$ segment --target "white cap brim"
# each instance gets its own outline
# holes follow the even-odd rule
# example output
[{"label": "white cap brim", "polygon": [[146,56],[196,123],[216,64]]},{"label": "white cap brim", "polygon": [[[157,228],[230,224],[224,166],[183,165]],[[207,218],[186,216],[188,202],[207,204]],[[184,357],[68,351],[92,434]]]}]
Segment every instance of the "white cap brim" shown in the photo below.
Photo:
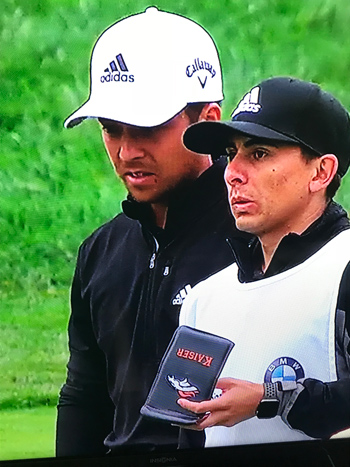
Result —
[{"label": "white cap brim", "polygon": [[67,128],[71,128],[79,124],[84,120],[90,118],[95,118],[108,119],[131,125],[143,127],[151,127],[160,125],[168,121],[185,108],[188,103],[183,101],[170,102],[169,96],[166,96],[167,102],[166,107],[163,100],[156,101],[148,99],[144,95],[140,101],[134,94],[132,103],[127,97],[121,101],[118,98],[118,103],[111,105],[110,99],[99,99],[98,101],[90,99],[85,103],[75,112],[67,118],[63,125]]}]

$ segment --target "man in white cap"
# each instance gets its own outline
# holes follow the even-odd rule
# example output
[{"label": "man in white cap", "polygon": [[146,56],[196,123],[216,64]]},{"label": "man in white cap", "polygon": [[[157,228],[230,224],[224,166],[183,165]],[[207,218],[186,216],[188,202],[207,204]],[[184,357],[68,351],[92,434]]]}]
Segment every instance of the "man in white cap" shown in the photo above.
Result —
[{"label": "man in white cap", "polygon": [[196,286],[188,296],[181,311],[180,323],[229,338],[235,345],[224,367],[218,385],[223,394],[214,400],[199,402],[179,399],[179,405],[198,414],[204,414],[193,428],[206,431],[206,446],[213,446],[307,440],[318,438],[325,439],[350,426],[350,225],[346,211],[332,200],[350,164],[350,120],[348,112],[334,97],[315,84],[287,77],[277,77],[261,82],[247,93],[232,114],[232,120],[227,122],[201,122],[189,127],[184,136],[184,143],[191,150],[216,154],[227,153],[229,162],[225,174],[231,208],[237,227],[256,236],[248,248],[232,241],[236,262]]},{"label": "man in white cap", "polygon": [[177,325],[180,306],[193,285],[231,263],[225,239],[235,227],[229,208],[223,177],[225,163],[212,163],[211,157],[200,155],[186,149],[182,143],[182,134],[189,124],[201,120],[219,120],[221,111],[218,103],[223,99],[221,71],[217,50],[210,35],[195,22],[181,16],[160,11],[153,7],[143,13],[128,17],[114,24],[99,37],[93,50],[91,61],[91,89],[88,101],[66,120],[65,127],[73,127],[86,118],[96,118],[101,122],[103,138],[107,152],[117,174],[130,192],[122,207],[124,212],[94,232],[81,246],[72,288],[69,340],[70,355],[67,379],[59,397],[56,446],[58,455],[101,454],[128,447],[152,450],[156,447],[177,446],[178,428],[145,419],[139,413],[148,393],[165,349]]}]

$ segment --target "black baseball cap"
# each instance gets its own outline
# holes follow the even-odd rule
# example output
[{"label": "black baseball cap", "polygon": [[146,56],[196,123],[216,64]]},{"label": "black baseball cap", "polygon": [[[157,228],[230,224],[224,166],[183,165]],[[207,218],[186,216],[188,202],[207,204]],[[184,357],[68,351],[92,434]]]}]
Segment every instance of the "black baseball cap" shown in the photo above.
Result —
[{"label": "black baseball cap", "polygon": [[339,161],[338,174],[344,176],[350,164],[350,119],[349,114],[336,98],[329,93],[324,91],[316,84],[288,77],[276,77],[262,81],[245,95],[231,115],[231,121],[210,122],[206,121],[191,125],[184,134],[183,140],[186,147],[194,152],[212,155],[214,159],[226,153],[225,149],[230,145],[232,136],[236,132],[251,136],[303,146],[320,155],[327,154],[335,154]]}]

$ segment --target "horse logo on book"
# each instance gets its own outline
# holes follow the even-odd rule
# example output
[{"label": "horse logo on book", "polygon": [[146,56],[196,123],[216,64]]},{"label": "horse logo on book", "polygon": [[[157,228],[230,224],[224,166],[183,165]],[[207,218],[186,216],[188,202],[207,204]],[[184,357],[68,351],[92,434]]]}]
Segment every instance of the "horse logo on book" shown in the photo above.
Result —
[{"label": "horse logo on book", "polygon": [[178,393],[178,395],[182,398],[186,398],[186,399],[194,397],[200,392],[198,388],[188,381],[188,378],[180,379],[175,376],[169,375],[168,374],[167,379],[167,380],[170,384]]}]

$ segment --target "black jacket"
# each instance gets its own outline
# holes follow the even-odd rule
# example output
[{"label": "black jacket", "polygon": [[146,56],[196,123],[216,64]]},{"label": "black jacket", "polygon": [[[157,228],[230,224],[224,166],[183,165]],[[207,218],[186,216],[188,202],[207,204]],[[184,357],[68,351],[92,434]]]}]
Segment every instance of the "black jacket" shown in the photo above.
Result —
[{"label": "black jacket", "polygon": [[[336,315],[336,364],[338,381],[326,383],[313,379],[306,379],[303,383],[298,396],[287,416],[286,420],[292,428],[300,430],[312,437],[319,438],[327,438],[336,432],[350,427],[350,281],[350,262],[342,275],[338,297]],[[312,224],[305,232],[300,235],[292,233],[283,238],[278,247],[267,270],[262,274],[261,267],[263,260],[260,242],[256,239],[252,240],[247,247],[237,242],[233,239],[231,243],[235,259],[239,267],[239,281],[244,282],[249,282],[272,276],[283,272],[301,263],[311,256],[329,241],[342,231],[350,228],[349,220],[345,211],[338,204],[331,202],[321,217]]]},{"label": "black jacket", "polygon": [[[178,315],[182,301],[190,287],[233,262],[226,240],[236,229],[229,208],[223,177],[224,162],[217,162],[205,172],[189,187],[174,196],[169,206],[165,230],[155,227],[151,220],[149,206],[126,200],[123,204],[124,214],[119,215],[92,234],[80,248],[71,294],[72,311],[69,326],[69,341],[70,355],[67,380],[60,393],[57,428],[57,455],[96,454],[132,445],[134,450],[138,447],[146,449],[177,445],[178,429],[172,426],[144,419],[138,413],[145,400],[164,352],[178,323]],[[238,233],[241,242],[246,242],[247,235]],[[108,435],[105,448],[102,440]]]}]

